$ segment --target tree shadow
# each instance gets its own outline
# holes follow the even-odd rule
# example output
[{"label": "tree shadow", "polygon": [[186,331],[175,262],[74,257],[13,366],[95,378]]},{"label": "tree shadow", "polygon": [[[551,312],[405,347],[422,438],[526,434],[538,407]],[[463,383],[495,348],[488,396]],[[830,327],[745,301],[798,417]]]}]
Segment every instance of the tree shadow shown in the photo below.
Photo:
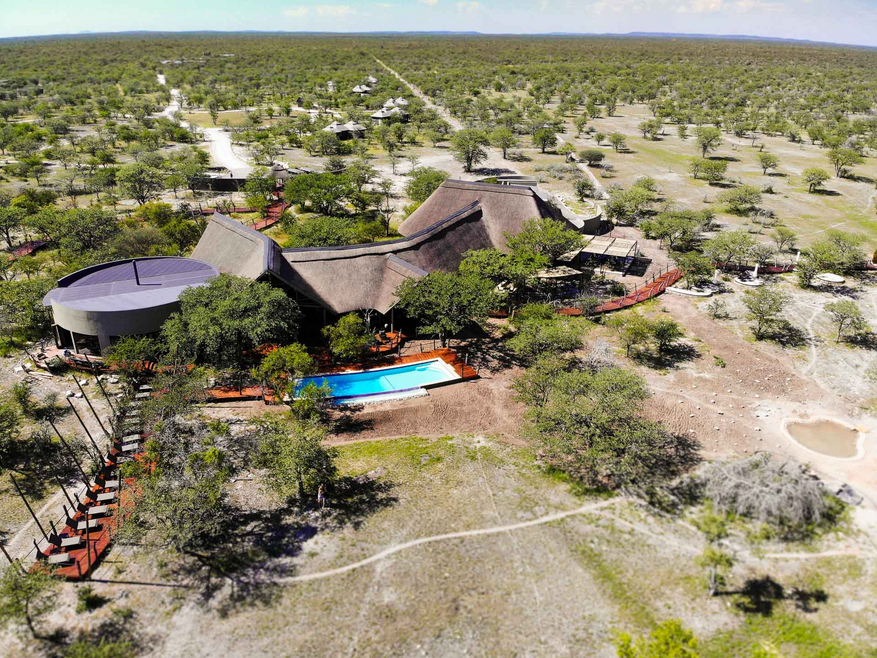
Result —
[{"label": "tree shadow", "polygon": [[521,152],[509,152],[506,159],[510,161],[517,162],[529,162],[533,159]]},{"label": "tree shadow", "polygon": [[848,337],[845,341],[855,346],[874,351],[877,351],[877,333],[872,331],[868,331]]},{"label": "tree shadow", "polygon": [[857,182],[869,184],[875,184],[875,179],[864,175],[852,173],[848,173],[845,178],[852,181]]},{"label": "tree shadow", "polygon": [[713,188],[732,189],[738,186],[734,183],[726,181],[711,181],[713,182],[708,182],[709,186]]},{"label": "tree shadow", "polygon": [[778,320],[770,329],[763,334],[763,339],[769,340],[777,344],[782,347],[801,348],[808,344],[809,338],[806,332],[802,329],[793,325],[786,320]]},{"label": "tree shadow", "polygon": [[707,159],[715,161],[734,162],[740,162],[739,158],[732,156],[718,156],[714,155],[707,158]]},{"label": "tree shadow", "polygon": [[494,176],[512,174],[518,173],[513,170],[506,168],[491,168],[485,167],[483,168],[479,168],[473,169],[472,173],[476,173],[485,176]]},{"label": "tree shadow", "polygon": [[788,174],[781,172],[771,172],[766,175],[769,177],[774,177],[787,178]]},{"label": "tree shadow", "polygon": [[772,616],[777,603],[785,601],[792,601],[796,608],[803,612],[812,613],[818,610],[817,604],[827,602],[828,596],[823,589],[804,590],[796,587],[787,592],[783,585],[770,576],[764,576],[760,578],[748,579],[738,591],[729,591],[724,594],[736,596],[735,607],[742,612],[748,614],[756,614],[766,617]]},{"label": "tree shadow", "polygon": [[841,193],[833,190],[822,188],[818,188],[809,193],[816,195],[834,197],[841,196]]},{"label": "tree shadow", "polygon": [[842,297],[857,300],[861,298],[861,291],[858,289],[845,284],[831,284],[819,286],[820,292],[825,292],[834,297]]},{"label": "tree shadow", "polygon": [[690,344],[681,342],[673,345],[662,351],[656,350],[639,350],[632,355],[635,361],[652,369],[665,370],[678,368],[681,364],[693,361],[700,358],[701,354],[696,347]]}]

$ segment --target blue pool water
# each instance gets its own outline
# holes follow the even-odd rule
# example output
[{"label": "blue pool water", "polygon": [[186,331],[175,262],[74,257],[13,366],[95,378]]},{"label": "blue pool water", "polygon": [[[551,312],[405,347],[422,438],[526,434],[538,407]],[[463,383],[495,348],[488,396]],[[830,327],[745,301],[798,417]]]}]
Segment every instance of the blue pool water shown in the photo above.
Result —
[{"label": "blue pool water", "polygon": [[434,360],[395,367],[360,372],[320,375],[304,378],[298,381],[296,388],[296,395],[304,385],[312,382],[319,385],[325,381],[332,389],[332,396],[338,403],[353,398],[366,400],[372,396],[380,396],[417,390],[423,386],[451,380],[456,377],[448,366],[440,360]]}]

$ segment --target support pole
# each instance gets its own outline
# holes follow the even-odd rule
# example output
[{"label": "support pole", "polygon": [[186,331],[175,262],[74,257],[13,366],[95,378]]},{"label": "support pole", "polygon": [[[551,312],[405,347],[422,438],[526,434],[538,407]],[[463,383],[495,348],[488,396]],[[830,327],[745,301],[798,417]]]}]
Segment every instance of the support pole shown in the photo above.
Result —
[{"label": "support pole", "polygon": [[90,488],[90,485],[86,473],[85,473],[68,443],[64,440],[54,423],[50,420],[49,422],[59,439],[70,455],[74,463],[82,476],[86,489]]},{"label": "support pole", "polygon": [[104,462],[100,449],[94,440],[87,427],[83,421],[75,408],[70,401],[70,398],[66,398],[67,401],[70,407],[73,411],[77,418],[81,426],[82,426],[92,445],[96,451],[99,463],[103,466]]},{"label": "support pole", "polygon": [[[12,559],[6,549],[4,544],[0,543],[0,549],[10,564],[11,566],[15,566],[16,561]],[[23,569],[19,563],[20,570],[24,573]]]},{"label": "support pole", "polygon": [[116,410],[109,396],[103,386],[99,376],[96,364],[95,364],[89,360],[88,355],[84,355],[88,363],[92,364],[94,375],[95,373],[95,379],[104,395],[107,402],[111,409],[113,414],[116,414]]},{"label": "support pole", "polygon": [[74,380],[82,393],[83,396],[88,405],[102,430],[107,437],[111,435],[107,432],[100,419],[93,407],[88,397],[85,393],[77,378],[74,376]]},{"label": "support pole", "polygon": [[71,506],[72,507],[74,506],[73,502],[60,479],[57,475],[53,468],[53,476],[65,497]]},{"label": "support pole", "polygon": [[45,531],[20,488],[14,477],[10,473],[9,477],[11,481],[37,526],[48,543],[48,536]]},{"label": "support pole", "polygon": [[87,559],[87,563],[88,567],[87,570],[86,575],[90,574],[92,565],[91,561],[90,546],[90,519],[86,509],[85,516],[85,523]]}]

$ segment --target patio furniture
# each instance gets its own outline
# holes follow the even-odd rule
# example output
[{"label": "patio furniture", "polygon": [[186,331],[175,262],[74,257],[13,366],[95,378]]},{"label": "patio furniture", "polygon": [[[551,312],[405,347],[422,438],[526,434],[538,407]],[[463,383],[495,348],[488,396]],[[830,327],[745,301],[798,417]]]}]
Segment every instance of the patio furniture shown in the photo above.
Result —
[{"label": "patio furniture", "polygon": [[68,564],[73,562],[73,558],[72,554],[68,553],[58,553],[56,554],[49,555],[47,559],[49,564],[54,565],[59,565]]},{"label": "patio furniture", "polygon": [[86,513],[90,516],[105,514],[109,511],[110,507],[107,505],[97,505],[87,508]]}]

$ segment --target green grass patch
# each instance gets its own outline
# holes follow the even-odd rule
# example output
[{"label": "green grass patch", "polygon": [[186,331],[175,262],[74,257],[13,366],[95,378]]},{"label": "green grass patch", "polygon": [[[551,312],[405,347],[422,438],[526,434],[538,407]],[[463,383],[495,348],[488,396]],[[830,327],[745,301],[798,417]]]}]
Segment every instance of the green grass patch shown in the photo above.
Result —
[{"label": "green grass patch", "polygon": [[589,570],[605,591],[616,603],[622,616],[639,631],[645,632],[657,625],[657,621],[650,610],[644,603],[641,593],[630,588],[617,567],[605,560],[599,552],[587,545],[579,544],[574,548]]},{"label": "green grass patch", "polygon": [[813,623],[794,614],[784,612],[768,616],[747,616],[743,625],[733,630],[720,633],[702,642],[700,652],[702,658],[749,658],[755,648],[769,648],[779,652],[775,655],[790,656],[797,658],[864,658],[869,655],[865,648],[843,643],[826,631],[819,628]]},{"label": "green grass patch", "polygon": [[357,471],[364,467],[368,469],[383,465],[394,464],[403,465],[420,469],[440,462],[454,451],[451,437],[443,437],[433,440],[415,436],[401,438],[350,444],[339,448],[343,465],[350,463],[357,466]]}]

